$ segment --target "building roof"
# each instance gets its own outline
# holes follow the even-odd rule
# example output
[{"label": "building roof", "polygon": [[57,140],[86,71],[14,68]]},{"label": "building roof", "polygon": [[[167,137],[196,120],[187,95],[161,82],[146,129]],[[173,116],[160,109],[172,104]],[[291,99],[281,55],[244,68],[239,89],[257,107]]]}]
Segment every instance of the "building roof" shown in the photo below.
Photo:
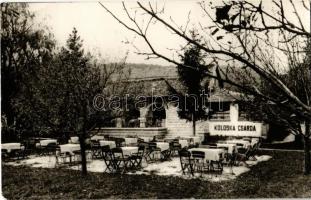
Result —
[{"label": "building roof", "polygon": [[231,102],[238,101],[244,99],[244,95],[243,94],[238,92],[232,91],[225,89],[219,89],[214,92],[212,92],[211,96],[208,98],[209,102],[220,102],[218,101],[227,102]]},{"label": "building roof", "polygon": [[[178,78],[178,75],[176,71],[176,67],[168,67],[152,65],[153,66],[139,65],[130,65],[132,71],[130,75],[127,80],[122,80],[116,84],[117,86],[113,85],[112,87],[117,87],[119,90],[111,90],[114,91],[112,95],[117,95],[117,93],[123,94],[140,95],[148,97],[155,96],[167,96],[171,95],[173,90],[177,91],[179,93],[185,94],[187,90],[183,85]],[[206,88],[206,94],[208,89],[212,89],[211,95],[208,100],[211,102],[220,102],[218,101],[229,102],[238,101],[246,98],[242,93],[235,92],[233,87],[227,84],[224,84],[224,89],[219,88],[218,80],[209,78],[205,78],[200,84]]]},{"label": "building roof", "polygon": [[148,78],[150,79],[130,80],[128,82],[128,91],[138,91],[136,92],[138,95],[151,96],[168,96],[172,93],[170,93],[171,88],[173,88],[178,92],[184,93],[186,91],[185,88],[178,79],[179,78]]}]

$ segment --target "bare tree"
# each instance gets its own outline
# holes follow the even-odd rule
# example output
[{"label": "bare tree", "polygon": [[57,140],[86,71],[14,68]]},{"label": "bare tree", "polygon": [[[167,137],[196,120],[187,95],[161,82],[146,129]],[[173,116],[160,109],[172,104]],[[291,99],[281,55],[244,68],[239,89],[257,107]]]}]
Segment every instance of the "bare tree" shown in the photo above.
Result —
[{"label": "bare tree", "polygon": [[[304,59],[306,55],[305,47],[311,36],[310,30],[307,29],[308,25],[301,16],[310,13],[310,1],[274,1],[268,5],[261,1],[254,3],[250,1],[233,1],[214,6],[211,2],[199,2],[198,5],[205,17],[203,21],[195,21],[196,28],[203,39],[199,42],[192,39],[188,30],[189,18],[185,25],[179,25],[171,18],[165,16],[165,6],[161,7],[157,4],[137,2],[136,6],[130,8],[123,2],[123,7],[127,20],[123,19],[110,10],[106,5],[100,4],[108,13],[127,29],[137,34],[149,47],[149,51],[145,52],[137,51],[141,55],[145,55],[147,59],[160,58],[177,65],[191,68],[167,53],[156,49],[148,31],[155,24],[164,26],[172,34],[197,47],[206,53],[208,58],[211,62],[216,60],[221,65],[228,65],[225,69],[217,67],[220,72],[215,76],[208,68],[203,73],[207,76],[228,84],[243,91],[246,95],[251,95],[266,103],[272,104],[281,110],[299,116],[299,120],[304,121],[306,128],[303,132],[300,126],[294,126],[292,120],[283,119],[292,127],[294,132],[303,136],[305,144],[305,174],[310,174],[310,141],[311,107],[309,97],[310,93],[306,92],[306,98],[300,97],[282,76],[290,71],[294,67],[293,63],[309,62],[305,64],[310,66],[310,60]],[[264,81],[279,91],[273,94],[265,91],[263,87],[259,87]],[[305,81],[304,87],[310,92],[310,81]],[[306,72],[310,77],[311,71],[309,66]]]}]

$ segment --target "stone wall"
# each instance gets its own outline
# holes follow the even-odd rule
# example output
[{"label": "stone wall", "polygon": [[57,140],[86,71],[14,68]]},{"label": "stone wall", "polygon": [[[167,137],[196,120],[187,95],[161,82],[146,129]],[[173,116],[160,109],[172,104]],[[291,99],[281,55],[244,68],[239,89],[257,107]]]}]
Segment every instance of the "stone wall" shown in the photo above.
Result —
[{"label": "stone wall", "polygon": [[[177,112],[177,107],[176,107],[169,105],[166,109],[166,118],[165,125],[167,129],[167,133],[166,137],[170,138],[187,136],[193,136],[192,122],[184,119],[180,119]],[[204,134],[205,130],[208,130],[208,121],[197,121],[196,124],[196,136],[200,136]]]}]

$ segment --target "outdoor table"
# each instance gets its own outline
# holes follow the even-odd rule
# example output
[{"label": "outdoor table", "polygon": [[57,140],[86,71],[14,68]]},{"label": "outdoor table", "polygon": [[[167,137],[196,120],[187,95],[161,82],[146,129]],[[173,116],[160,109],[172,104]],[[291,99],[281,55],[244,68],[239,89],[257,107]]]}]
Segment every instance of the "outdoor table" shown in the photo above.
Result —
[{"label": "outdoor table", "polygon": [[125,156],[129,156],[133,154],[134,153],[138,153],[138,147],[121,147],[122,151],[123,151],[123,155]]},{"label": "outdoor table", "polygon": [[250,142],[249,141],[241,140],[229,140],[225,142],[228,144],[242,144],[243,146],[243,148],[247,148],[250,144]]},{"label": "outdoor table", "polygon": [[231,154],[234,152],[236,152],[237,149],[236,144],[230,144],[220,143],[215,144],[218,146],[216,147],[223,147],[228,148],[228,153]]},{"label": "outdoor table", "polygon": [[191,140],[192,139],[194,144],[199,143],[200,145],[201,141],[201,138],[198,136],[186,136],[188,137],[183,137],[184,139]]},{"label": "outdoor table", "polygon": [[53,143],[57,143],[57,139],[46,139],[44,140],[40,140],[40,145],[43,146],[47,146],[49,144]]},{"label": "outdoor table", "polygon": [[100,146],[104,146],[109,145],[110,147],[110,149],[115,148],[116,148],[116,142],[115,141],[111,141],[101,140],[99,141],[100,145]]},{"label": "outdoor table", "polygon": [[161,151],[161,152],[167,150],[169,150],[169,143],[165,142],[156,142],[157,147],[162,150]]},{"label": "outdoor table", "polygon": [[1,148],[4,149],[6,149],[8,153],[10,153],[12,149],[13,150],[20,150],[24,148],[25,147],[22,147],[20,143],[3,143],[2,145],[1,143]]},{"label": "outdoor table", "polygon": [[137,138],[125,138],[125,145],[127,146],[133,144],[137,144]]},{"label": "outdoor table", "polygon": [[94,136],[93,137],[92,135],[91,140],[96,140],[97,141],[106,139],[103,137],[105,136],[96,135]]},{"label": "outdoor table", "polygon": [[64,152],[69,152],[72,156],[74,153],[72,152],[77,151],[81,150],[80,149],[80,145],[78,144],[63,144],[65,145],[60,145],[60,148],[61,152],[66,153]]},{"label": "outdoor table", "polygon": [[207,161],[220,161],[221,158],[225,158],[224,157],[225,150],[224,149],[206,148],[193,148],[188,150],[192,153],[192,151],[198,151],[203,152],[205,153],[205,157],[204,160]]},{"label": "outdoor table", "polygon": [[154,138],[150,137],[139,137],[143,140],[145,141],[143,142],[149,142]]},{"label": "outdoor table", "polygon": [[243,138],[241,139],[247,141],[251,142],[251,138],[247,137],[243,137],[245,138]]},{"label": "outdoor table", "polygon": [[188,145],[188,141],[186,140],[179,140],[179,144],[181,145],[181,148],[187,147]]},{"label": "outdoor table", "polygon": [[75,144],[79,144],[79,137],[75,136],[76,137],[70,137],[70,143]]}]

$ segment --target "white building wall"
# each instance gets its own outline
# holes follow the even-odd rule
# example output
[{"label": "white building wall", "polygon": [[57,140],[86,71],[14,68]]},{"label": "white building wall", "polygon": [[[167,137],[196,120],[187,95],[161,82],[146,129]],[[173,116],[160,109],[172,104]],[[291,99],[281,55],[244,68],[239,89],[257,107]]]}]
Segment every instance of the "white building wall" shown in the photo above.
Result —
[{"label": "white building wall", "polygon": [[[168,138],[172,138],[180,136],[182,137],[185,136],[193,136],[193,133],[192,122],[184,119],[180,119],[178,115],[177,109],[178,108],[168,104],[168,108],[166,110],[166,119],[165,124],[167,128],[168,132],[167,136]],[[206,129],[207,131],[208,129],[208,121],[200,121],[196,122],[196,136],[202,135]]]},{"label": "white building wall", "polygon": [[230,106],[230,121],[233,122],[237,122],[239,118],[239,107],[237,103],[231,103]]},{"label": "white building wall", "polygon": [[[166,113],[165,126],[167,129],[167,134],[164,136],[167,138],[175,138],[179,136],[182,137],[193,136],[192,122],[184,119],[180,119],[178,115],[177,109],[178,108],[172,105],[168,105],[165,109]],[[252,122],[246,121],[238,121],[239,117],[239,105],[233,102],[230,106],[230,121],[214,121],[202,120],[196,122],[196,136],[200,136],[203,140],[204,133],[211,132],[210,128],[212,128],[213,124],[217,123],[218,124],[223,124],[230,123],[238,125],[239,124],[248,124]],[[141,116],[141,126],[139,127],[144,127],[145,120],[145,116],[149,108],[143,108],[140,110]],[[256,129],[261,131],[260,136],[267,132],[267,127],[260,125],[261,126]],[[224,133],[225,136],[228,133]],[[232,135],[230,132],[228,135]],[[240,136],[237,133],[236,136]],[[259,126],[259,124],[255,125]]]}]

